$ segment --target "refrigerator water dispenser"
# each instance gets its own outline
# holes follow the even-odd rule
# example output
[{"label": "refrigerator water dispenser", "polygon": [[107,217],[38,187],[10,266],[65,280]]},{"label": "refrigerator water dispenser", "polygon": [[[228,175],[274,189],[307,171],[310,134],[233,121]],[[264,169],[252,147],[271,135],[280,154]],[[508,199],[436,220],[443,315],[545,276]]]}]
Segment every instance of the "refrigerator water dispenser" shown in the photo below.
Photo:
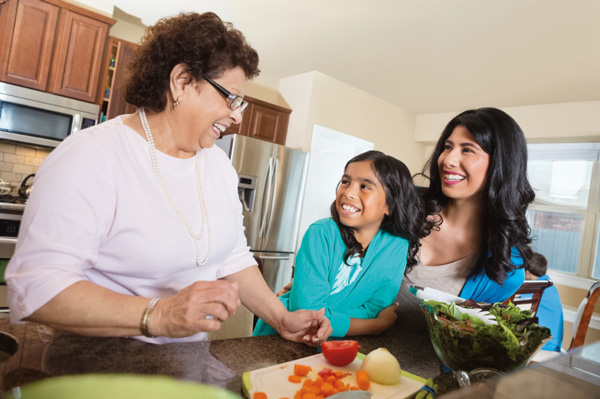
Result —
[{"label": "refrigerator water dispenser", "polygon": [[255,176],[241,175],[240,173],[239,177],[238,190],[239,198],[243,206],[243,210],[251,212],[253,210],[254,206],[256,191],[256,182],[257,178]]}]

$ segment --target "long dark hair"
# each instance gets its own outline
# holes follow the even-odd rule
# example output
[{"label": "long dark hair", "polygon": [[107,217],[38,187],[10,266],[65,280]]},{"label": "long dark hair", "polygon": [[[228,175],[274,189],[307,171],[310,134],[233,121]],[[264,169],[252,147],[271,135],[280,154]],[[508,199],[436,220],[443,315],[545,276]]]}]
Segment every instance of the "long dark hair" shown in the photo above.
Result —
[{"label": "long dark hair", "polygon": [[442,208],[449,202],[449,198],[444,195],[441,188],[441,178],[437,161],[445,146],[445,142],[457,126],[464,126],[490,158],[485,186],[482,191],[483,214],[481,229],[481,242],[477,264],[471,273],[474,274],[484,269],[487,275],[497,283],[502,284],[508,273],[516,268],[511,261],[511,248],[516,247],[526,266],[532,255],[530,229],[526,219],[527,206],[535,199],[535,194],[527,179],[527,150],[525,137],[521,129],[514,119],[504,112],[495,108],[481,108],[462,112],[451,120],[442,132],[431,157],[422,172],[430,178],[429,188],[422,191],[427,215],[439,215]]},{"label": "long dark hair", "polygon": [[[420,244],[420,239],[424,236],[423,227],[425,220],[425,212],[415,188],[408,168],[400,161],[379,151],[368,151],[354,157],[346,164],[345,169],[352,163],[366,161],[370,161],[375,174],[384,188],[389,214],[384,217],[380,229],[408,240],[409,248],[407,259],[407,270],[418,263],[416,258]],[[341,224],[335,200],[330,207],[332,217],[340,230],[342,238],[346,246],[346,251],[344,257],[346,263],[356,253],[364,254],[364,249],[354,236],[354,229]]]}]

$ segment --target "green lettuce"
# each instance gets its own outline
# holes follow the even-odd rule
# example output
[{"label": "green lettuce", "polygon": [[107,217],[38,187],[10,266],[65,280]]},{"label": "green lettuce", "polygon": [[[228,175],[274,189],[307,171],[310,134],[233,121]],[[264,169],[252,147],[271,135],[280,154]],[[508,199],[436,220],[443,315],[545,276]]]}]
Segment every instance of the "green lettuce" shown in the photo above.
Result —
[{"label": "green lettuce", "polygon": [[[462,370],[469,371],[478,368],[491,368],[503,371],[508,371],[525,366],[529,358],[551,337],[549,329],[538,325],[536,317],[529,310],[522,310],[513,304],[506,305],[499,303],[486,305],[484,309],[494,316],[498,325],[487,325],[478,317],[461,313],[454,303],[449,304],[430,300],[421,300],[421,306],[427,318],[429,333],[435,350],[440,359],[454,371]],[[480,304],[471,301],[460,304],[464,306],[481,307]]]}]

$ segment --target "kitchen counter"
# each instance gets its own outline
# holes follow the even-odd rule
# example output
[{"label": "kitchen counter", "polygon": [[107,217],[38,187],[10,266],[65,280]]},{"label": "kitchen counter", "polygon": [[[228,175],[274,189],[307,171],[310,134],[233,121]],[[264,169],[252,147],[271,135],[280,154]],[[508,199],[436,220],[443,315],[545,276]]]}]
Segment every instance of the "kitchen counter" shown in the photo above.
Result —
[{"label": "kitchen counter", "polygon": [[[27,339],[18,351],[32,352],[27,347],[37,345],[39,364],[36,368],[36,358],[30,357],[25,367],[12,359],[9,368],[6,363],[0,364],[3,376],[9,373],[4,382],[4,390],[36,378],[33,370],[39,369],[51,376],[85,373],[121,373],[164,374],[180,379],[211,384],[226,388],[241,395],[242,376],[244,372],[302,358],[318,353],[316,348],[287,341],[277,336],[252,337],[179,344],[154,345],[128,338],[110,338],[86,337],[54,331],[31,324],[11,326],[6,318],[0,318],[0,330],[17,335],[27,333]],[[360,351],[365,354],[379,347],[385,347],[397,357],[403,369],[425,378],[434,377],[440,374],[440,364],[427,335],[403,329],[398,321],[392,328],[378,336],[365,336],[355,337],[361,346]],[[29,367],[24,371],[18,368]],[[13,357],[23,356],[18,353]]]},{"label": "kitchen counter", "polygon": [[[119,373],[164,374],[180,379],[210,384],[225,388],[242,396],[242,374],[248,371],[306,357],[317,353],[317,349],[284,340],[277,336],[252,337],[179,344],[154,345],[127,338],[109,338],[85,337],[53,331],[33,323],[11,326],[7,317],[0,315],[0,331],[10,332],[19,339],[19,351],[0,366],[4,390],[43,378],[68,374],[93,373]],[[444,398],[491,399],[589,397],[600,397],[600,342],[585,346],[545,363],[531,365],[524,370],[508,373],[489,381],[460,389],[452,374],[440,374],[440,363],[431,346],[428,335],[404,327],[398,322],[382,335],[354,337],[361,346],[360,352],[367,353],[379,347],[385,347],[396,356],[405,370],[425,378],[432,377],[438,385],[439,393]]]}]

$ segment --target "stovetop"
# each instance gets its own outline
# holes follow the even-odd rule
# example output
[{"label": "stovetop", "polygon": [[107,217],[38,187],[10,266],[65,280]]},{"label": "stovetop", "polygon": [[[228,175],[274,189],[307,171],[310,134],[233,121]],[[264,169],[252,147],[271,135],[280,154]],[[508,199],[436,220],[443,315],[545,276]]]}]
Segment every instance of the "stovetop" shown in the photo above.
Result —
[{"label": "stovetop", "polygon": [[0,211],[6,211],[12,213],[21,213],[24,211],[27,198],[23,197],[8,195],[0,195]]},{"label": "stovetop", "polygon": [[27,200],[27,197],[16,196],[12,195],[0,195],[0,203],[24,204],[25,204]]}]

